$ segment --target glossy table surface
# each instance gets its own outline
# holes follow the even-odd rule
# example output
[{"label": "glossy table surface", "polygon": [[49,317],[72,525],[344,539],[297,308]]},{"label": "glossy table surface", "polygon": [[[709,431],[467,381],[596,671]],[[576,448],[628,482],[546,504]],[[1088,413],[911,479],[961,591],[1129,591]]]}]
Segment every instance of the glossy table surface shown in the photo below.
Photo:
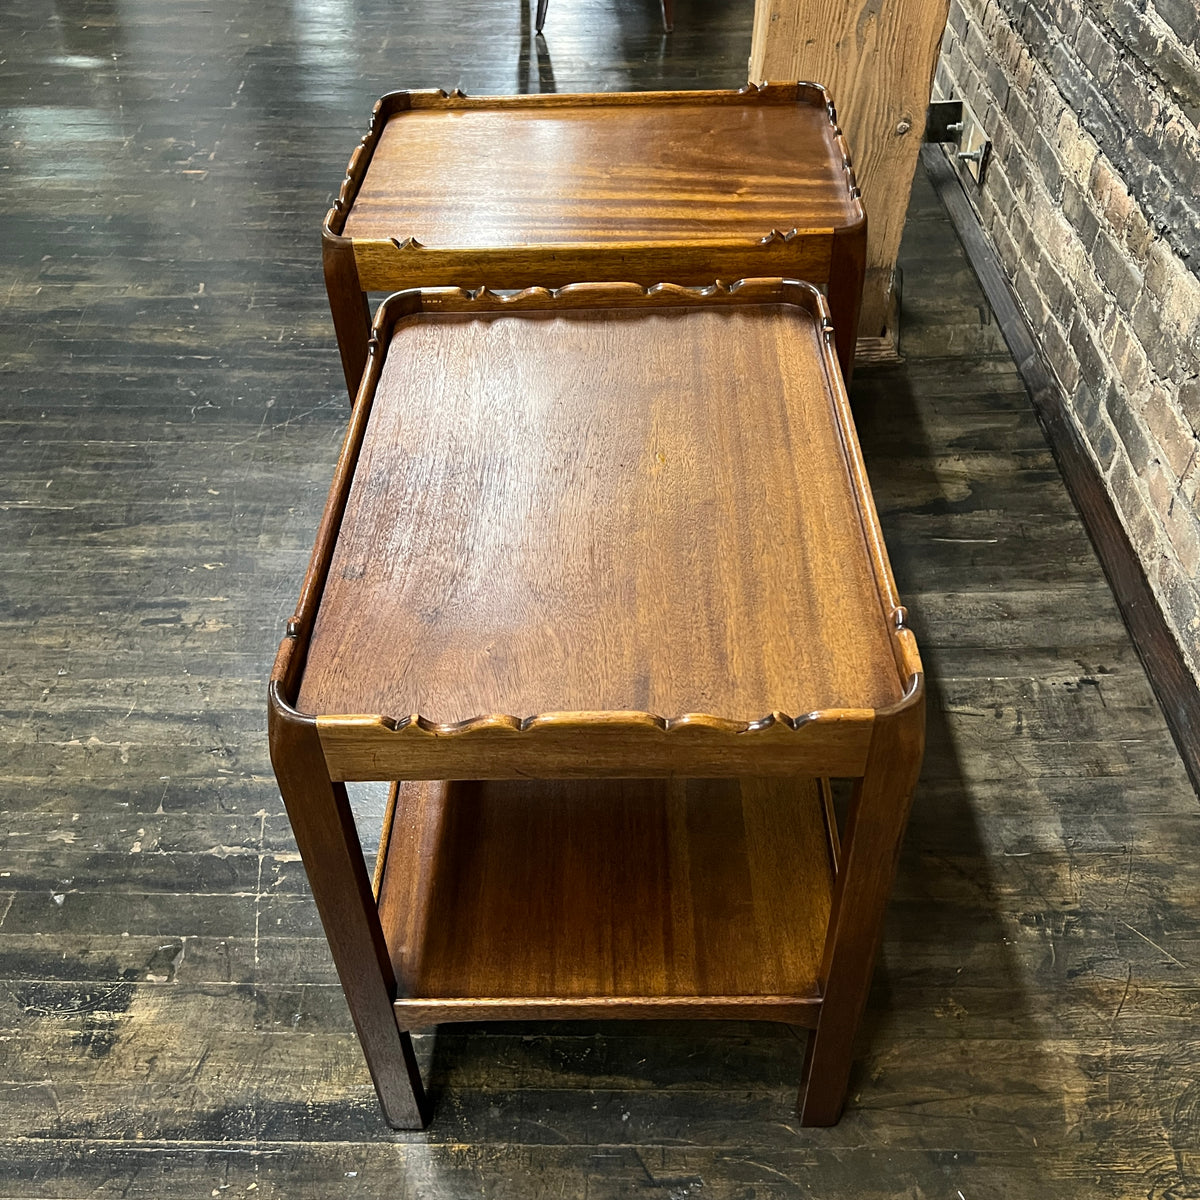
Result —
[{"label": "glossy table surface", "polygon": [[379,891],[379,915],[397,978],[397,1014],[405,1026],[453,1019],[488,1020],[519,1016],[578,1017],[719,1015],[753,1018],[765,1015],[811,1026],[819,1006],[821,961],[830,911],[834,871],[818,787],[813,779],[517,781],[400,784]]},{"label": "glossy table surface", "polygon": [[522,245],[763,238],[775,230],[845,228],[861,220],[861,209],[824,103],[709,100],[659,101],[652,95],[627,97],[541,97],[514,103],[481,97],[461,106],[416,108],[392,113],[386,120],[342,232],[352,239],[414,238],[426,247],[498,248]]},{"label": "glossy table surface", "polygon": [[397,322],[379,378],[313,630],[296,705],[302,713],[420,716],[445,725],[491,714],[637,710],[670,718],[696,712],[748,723],[778,713],[885,708],[901,700],[903,687],[892,652],[890,616],[872,560],[874,515],[855,487],[848,416],[834,403],[841,384],[816,316],[798,305],[774,303],[690,308],[465,314],[420,313]]}]

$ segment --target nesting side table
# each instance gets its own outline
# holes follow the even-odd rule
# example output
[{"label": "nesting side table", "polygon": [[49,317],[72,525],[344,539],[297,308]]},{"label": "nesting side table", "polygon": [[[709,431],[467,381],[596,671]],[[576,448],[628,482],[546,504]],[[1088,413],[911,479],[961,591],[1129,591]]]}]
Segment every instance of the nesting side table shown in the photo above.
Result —
[{"label": "nesting side table", "polygon": [[[505,297],[447,289],[401,293],[384,302],[300,600],[279,651],[268,693],[271,759],[386,1119],[399,1128],[420,1126],[428,1116],[407,1030],[435,1022],[474,1019],[729,1017],[781,1020],[812,1028],[799,1107],[805,1125],[838,1119],[924,740],[923,676],[916,646],[899,605],[856,439],[823,298],[808,284],[766,279],[710,289],[599,283]],[[344,782],[382,779],[396,782],[373,884],[365,868]],[[857,780],[840,831],[825,778]]]},{"label": "nesting side table", "polygon": [[432,286],[508,289],[601,280],[699,285],[754,276],[793,276],[827,288],[847,381],[852,364],[865,269],[866,218],[832,102],[820,85],[791,83],[749,86],[740,90],[468,97],[458,92],[400,91],[382,97],[322,230],[325,279],[349,393],[354,397],[365,365],[369,327],[368,292]]}]

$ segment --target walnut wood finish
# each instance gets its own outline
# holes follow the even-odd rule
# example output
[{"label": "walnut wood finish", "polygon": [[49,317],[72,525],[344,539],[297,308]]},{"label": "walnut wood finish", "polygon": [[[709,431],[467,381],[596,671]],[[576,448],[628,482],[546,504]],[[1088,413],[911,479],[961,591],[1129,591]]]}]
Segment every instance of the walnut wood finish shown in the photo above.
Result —
[{"label": "walnut wood finish", "polygon": [[532,774],[562,778],[660,777],[685,773],[704,776],[789,775],[809,770],[815,761],[835,776],[856,776],[865,768],[875,714],[871,709],[838,709],[792,719],[774,712],[757,721],[738,722],[701,713],[670,720],[643,711],[554,712],[523,719],[506,715],[488,715],[455,725],[439,725],[416,714],[401,721],[377,717],[318,717],[316,726],[331,777],[343,781],[444,778],[469,779],[513,778]]},{"label": "walnut wood finish", "polygon": [[820,1006],[819,979],[832,890],[832,868],[818,789],[812,780],[675,780],[654,781],[412,783],[401,786],[379,900],[380,916],[397,975],[397,1016],[407,1027],[444,1020],[654,1016],[762,1018],[814,1025]]},{"label": "walnut wood finish", "polygon": [[396,985],[366,874],[362,852],[344,785],[330,782],[313,722],[299,717],[278,699],[279,677],[287,671],[287,654],[281,652],[269,695],[268,722],[272,762],[353,1019],[386,1120],[395,1128],[421,1128],[428,1121],[429,1109],[408,1033],[398,1031],[390,1006]]},{"label": "walnut wood finish", "polygon": [[[682,770],[720,774],[803,771],[818,743],[831,770],[857,774],[865,758],[872,713],[900,702],[905,688],[888,647],[894,633],[860,515],[866,502],[832,408],[834,365],[811,290],[763,282],[699,297],[681,288],[568,288],[552,318],[549,294],[536,290],[517,302],[443,294],[436,310],[381,321],[381,342],[391,346],[377,376],[368,436],[339,470],[346,492],[297,705],[317,715],[335,777],[388,778],[473,778],[509,774],[658,774]],[[791,304],[744,303],[785,294]]]},{"label": "walnut wood finish", "polygon": [[363,314],[363,292],[437,286],[512,288],[565,285],[580,280],[625,280],[648,286],[664,279],[691,285],[751,276],[793,276],[827,287],[835,325],[842,331],[840,362],[849,377],[865,259],[866,223],[850,161],[828,94],[816,84],[771,84],[730,91],[479,97],[436,91],[396,92],[380,99],[323,230],[326,281],[348,386],[353,397],[365,366],[368,326]]},{"label": "walnut wood finish", "polygon": [[[546,752],[571,750],[562,719],[516,730],[509,722],[438,738],[432,726],[461,727],[480,718],[597,712],[579,743],[589,758],[606,745],[605,728],[628,731],[621,749],[636,745],[646,723],[601,714],[654,713],[674,724],[646,729],[643,737],[676,757],[704,752],[706,738],[756,740],[750,756],[799,748],[775,769],[797,770],[807,738],[805,714],[825,710],[872,710],[897,704],[903,692],[888,647],[891,632],[863,538],[852,474],[831,408],[823,331],[812,313],[797,305],[744,304],[690,308],[567,310],[550,316],[420,314],[393,327],[316,622],[297,705],[305,713],[423,716],[402,726],[404,748],[446,757],[394,763],[397,778],[460,778],[480,771],[452,757],[470,736],[496,749],[527,741],[531,758],[512,769],[546,768]],[[753,769],[737,752],[720,774]],[[688,714],[712,714],[726,723],[680,720]],[[632,757],[624,765],[635,772],[655,768]],[[592,760],[592,773],[611,773],[612,763]]]},{"label": "walnut wood finish", "polygon": [[[403,1036],[379,1033],[379,995],[390,994],[403,1027],[442,1020],[552,1016],[757,1016],[815,1027],[800,1117],[808,1125],[836,1121],[924,738],[921,662],[894,588],[833,347],[827,304],[810,284],[756,279],[725,288],[591,284],[505,296],[452,289],[404,293],[385,301],[298,607],[278,657],[271,694],[273,754],[303,857],[360,1027],[377,1076],[405,1058]],[[398,786],[373,905],[364,869],[340,883],[350,838],[313,809],[346,810],[341,779],[464,780]],[[840,849],[825,789],[803,779],[833,772],[860,777]],[[737,908],[745,945],[733,951],[725,906]]]}]

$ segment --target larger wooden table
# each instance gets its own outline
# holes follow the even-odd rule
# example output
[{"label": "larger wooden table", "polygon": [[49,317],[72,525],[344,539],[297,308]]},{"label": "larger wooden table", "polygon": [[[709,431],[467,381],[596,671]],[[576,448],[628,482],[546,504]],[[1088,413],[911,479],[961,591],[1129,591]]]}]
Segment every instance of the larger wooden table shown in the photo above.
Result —
[{"label": "larger wooden table", "polygon": [[368,132],[352,157],[338,198],[325,219],[323,249],[326,284],[348,388],[353,399],[365,365],[369,323],[367,292],[431,286],[507,289],[600,280],[700,285],[752,276],[794,276],[827,288],[847,379],[853,358],[865,263],[866,218],[832,102],[818,85],[790,83],[723,91],[574,94],[480,97],[437,91],[395,91],[377,102]]},{"label": "larger wooden table", "polygon": [[[389,1122],[418,1127],[427,1115],[407,1030],[439,1021],[563,1017],[735,1017],[783,1020],[813,1028],[799,1114],[808,1125],[837,1120],[924,739],[920,658],[896,596],[835,356],[825,303],[810,285],[766,279],[718,289],[589,285],[503,297],[452,290],[402,293],[384,303],[298,608],[281,645],[269,691],[271,757],[343,985]],[[395,788],[374,885],[368,877],[343,783],[371,779],[403,781]],[[840,837],[825,777],[857,779]]]}]

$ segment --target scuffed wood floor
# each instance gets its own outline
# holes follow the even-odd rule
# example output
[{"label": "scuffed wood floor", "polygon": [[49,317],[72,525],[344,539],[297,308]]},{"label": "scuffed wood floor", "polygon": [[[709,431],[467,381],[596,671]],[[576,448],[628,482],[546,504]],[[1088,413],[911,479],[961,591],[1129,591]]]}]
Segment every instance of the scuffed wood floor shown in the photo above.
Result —
[{"label": "scuffed wood floor", "polygon": [[438,1111],[426,1134],[396,1134],[383,1127],[269,770],[264,729],[265,677],[303,571],[347,412],[319,273],[319,223],[375,96],[394,86],[462,86],[470,91],[739,85],[749,45],[750,2],[685,4],[665,39],[653,3],[554,0],[539,55],[524,0],[477,0],[451,8],[376,0],[13,0],[0,10],[0,383],[0,657],[4,683],[0,711],[0,1197],[616,1197],[1017,1197],[1200,1196],[1200,879],[1197,802],[993,323],[932,191],[918,179],[904,249],[904,366],[863,368],[855,383],[856,414],[900,585],[918,631],[930,677],[930,743],[846,1116],[833,1130],[798,1130],[792,1113],[804,1035],[781,1026],[660,1024],[457,1027],[420,1040]]}]

